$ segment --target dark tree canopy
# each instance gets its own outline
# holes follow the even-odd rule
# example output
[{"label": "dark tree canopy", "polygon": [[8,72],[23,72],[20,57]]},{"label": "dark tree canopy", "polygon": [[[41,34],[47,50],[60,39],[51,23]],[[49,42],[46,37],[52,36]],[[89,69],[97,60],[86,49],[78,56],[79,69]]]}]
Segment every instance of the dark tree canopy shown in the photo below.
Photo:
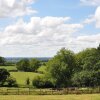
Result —
[{"label": "dark tree canopy", "polygon": [[41,64],[40,61],[34,58],[30,60],[30,71],[35,71],[36,72],[38,68],[39,68]]},{"label": "dark tree canopy", "polygon": [[4,57],[0,57],[0,63],[1,67],[3,65],[5,65],[5,58]]},{"label": "dark tree canopy", "polygon": [[27,60],[29,59],[23,59],[19,61],[16,65],[18,70],[28,72],[33,72],[37,71],[37,70],[39,67],[41,65],[39,60],[35,59]]},{"label": "dark tree canopy", "polygon": [[19,61],[16,65],[18,70],[28,72],[26,71],[30,71],[30,64],[28,59],[23,59]]},{"label": "dark tree canopy", "polygon": [[5,69],[0,69],[0,85],[3,85],[8,77],[10,76],[10,73]]}]

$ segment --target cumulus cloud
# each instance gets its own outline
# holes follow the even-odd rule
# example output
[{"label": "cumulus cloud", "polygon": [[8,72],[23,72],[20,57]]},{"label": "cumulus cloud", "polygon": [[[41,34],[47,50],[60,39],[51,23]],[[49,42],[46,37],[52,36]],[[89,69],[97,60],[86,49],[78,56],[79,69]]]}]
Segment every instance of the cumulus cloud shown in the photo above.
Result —
[{"label": "cumulus cloud", "polygon": [[0,18],[9,17],[13,17],[20,16],[29,15],[37,12],[37,11],[32,9],[30,5],[36,0],[0,0]]},{"label": "cumulus cloud", "polygon": [[99,28],[100,28],[100,6],[98,7],[97,8],[95,14],[96,23],[96,27]]},{"label": "cumulus cloud", "polygon": [[70,17],[52,17],[48,16],[46,17],[42,17],[44,18],[38,17],[32,17],[29,22],[25,22],[21,19],[16,22],[15,24],[7,26],[4,30],[5,31],[1,31],[0,40],[1,41],[0,44],[3,45],[41,45],[39,46],[46,45],[46,46],[53,45],[58,46],[65,45],[67,41],[69,41],[72,36],[72,34],[73,34],[82,28],[83,28],[83,25],[81,24],[76,24],[78,23],[72,24],[68,23],[68,22],[70,19]]},{"label": "cumulus cloud", "polygon": [[96,9],[94,14],[88,16],[83,22],[84,26],[86,24],[89,24],[94,23],[96,28],[100,28],[100,7],[99,5]]},{"label": "cumulus cloud", "polygon": [[100,0],[80,0],[81,3],[85,5],[97,6],[100,5]]}]

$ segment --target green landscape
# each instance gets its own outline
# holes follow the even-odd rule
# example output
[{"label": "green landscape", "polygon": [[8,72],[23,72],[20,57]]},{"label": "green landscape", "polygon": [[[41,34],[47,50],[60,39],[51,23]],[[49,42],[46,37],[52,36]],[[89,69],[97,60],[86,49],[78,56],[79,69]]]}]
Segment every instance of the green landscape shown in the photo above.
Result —
[{"label": "green landscape", "polygon": [[[39,100],[37,99],[50,100],[67,100],[65,99],[74,100],[81,100],[79,99],[86,100],[99,100],[100,98],[100,45],[96,48],[88,48],[78,53],[74,53],[73,51],[63,48],[60,49],[55,56],[51,58],[47,61],[39,60],[35,58],[23,58],[16,62],[11,62],[6,60],[6,58],[2,57],[0,57],[0,94],[1,100],[5,99],[10,100],[13,98],[15,98],[14,100],[19,100],[23,99],[25,100],[30,99],[30,100],[34,98],[34,99]],[[14,97],[15,94],[17,98]],[[23,96],[23,95],[27,95],[28,96]],[[41,96],[41,95],[45,95],[46,96]],[[17,95],[21,95],[20,97]]]}]

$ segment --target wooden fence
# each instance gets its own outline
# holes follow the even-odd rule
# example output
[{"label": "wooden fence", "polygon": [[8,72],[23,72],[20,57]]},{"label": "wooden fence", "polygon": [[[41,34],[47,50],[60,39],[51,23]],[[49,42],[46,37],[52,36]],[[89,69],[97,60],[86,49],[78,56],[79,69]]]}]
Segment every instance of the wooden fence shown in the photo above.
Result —
[{"label": "wooden fence", "polygon": [[87,94],[100,93],[100,88],[88,88],[84,89],[78,88],[70,88],[56,89],[40,89],[26,88],[0,88],[0,95],[60,95],[75,94]]}]

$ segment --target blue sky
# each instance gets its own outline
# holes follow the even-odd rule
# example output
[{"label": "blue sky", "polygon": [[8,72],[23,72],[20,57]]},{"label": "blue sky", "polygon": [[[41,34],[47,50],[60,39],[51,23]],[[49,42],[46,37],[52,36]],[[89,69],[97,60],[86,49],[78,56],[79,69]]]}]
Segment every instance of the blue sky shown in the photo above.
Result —
[{"label": "blue sky", "polygon": [[44,56],[49,57],[55,55],[58,50],[63,47],[65,47],[74,51],[74,52],[78,52],[88,47],[97,47],[100,42],[100,17],[99,19],[100,13],[100,0],[0,0],[0,42],[0,48],[1,48],[0,52],[0,56],[9,57],[46,57]]}]

